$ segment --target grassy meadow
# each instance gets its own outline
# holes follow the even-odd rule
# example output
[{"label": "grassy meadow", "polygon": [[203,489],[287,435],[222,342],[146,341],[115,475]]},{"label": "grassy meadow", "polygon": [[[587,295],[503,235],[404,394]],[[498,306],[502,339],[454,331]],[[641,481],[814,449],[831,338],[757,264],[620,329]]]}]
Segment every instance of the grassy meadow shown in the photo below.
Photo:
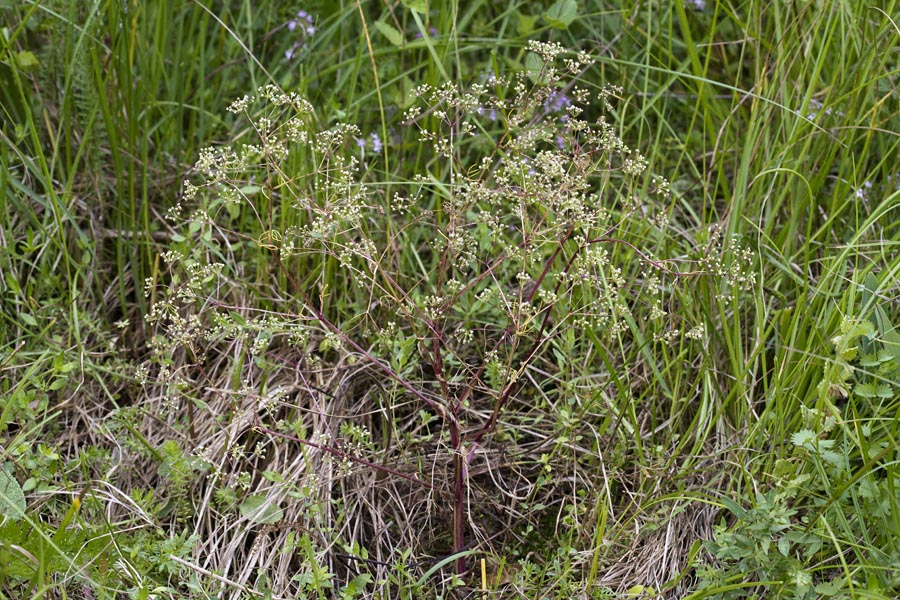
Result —
[{"label": "grassy meadow", "polygon": [[390,599],[897,598],[900,588],[900,13],[897,1],[636,0],[251,2],[247,0],[0,0],[0,599]]}]

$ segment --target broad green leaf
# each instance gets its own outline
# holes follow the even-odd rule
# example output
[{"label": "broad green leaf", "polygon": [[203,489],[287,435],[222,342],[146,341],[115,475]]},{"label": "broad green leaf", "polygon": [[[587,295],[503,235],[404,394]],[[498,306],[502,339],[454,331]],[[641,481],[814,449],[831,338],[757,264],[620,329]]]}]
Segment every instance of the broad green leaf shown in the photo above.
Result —
[{"label": "broad green leaf", "polygon": [[530,36],[535,30],[536,22],[538,17],[524,14],[522,13],[518,13],[517,33],[522,36]]},{"label": "broad green leaf", "polygon": [[16,64],[18,68],[26,72],[34,72],[40,65],[40,64],[36,56],[30,51],[21,51],[16,54]]},{"label": "broad green leaf", "polygon": [[7,471],[6,467],[0,467],[0,515],[7,517],[14,521],[21,519],[25,512],[26,504],[24,494],[17,480]]},{"label": "broad green leaf", "polygon": [[877,353],[877,361],[879,364],[892,361],[896,356],[893,351],[886,350],[882,350]]},{"label": "broad green leaf", "polygon": [[240,513],[250,521],[256,524],[272,524],[283,520],[284,516],[283,510],[277,504],[266,503],[267,499],[266,495],[253,495],[245,499],[238,507]]},{"label": "broad green leaf", "polygon": [[547,24],[552,27],[558,29],[567,29],[570,24],[578,17],[578,5],[576,0],[557,0],[548,10],[543,13],[543,17]]},{"label": "broad green leaf", "polygon": [[346,585],[342,590],[343,594],[350,598],[356,597],[364,593],[367,585],[372,582],[373,578],[371,574],[367,573],[364,573],[357,576]]},{"label": "broad green leaf", "polygon": [[734,501],[728,498],[720,498],[720,500],[725,508],[727,509],[738,518],[744,518],[746,515],[746,511],[741,505]]},{"label": "broad green leaf", "polygon": [[404,6],[421,14],[427,14],[428,10],[427,0],[401,0]]},{"label": "broad green leaf", "polygon": [[262,474],[264,478],[270,481],[275,482],[279,482],[279,483],[284,481],[283,477],[280,473],[273,471],[269,470],[265,470]]},{"label": "broad green leaf", "polygon": [[541,78],[541,74],[544,66],[543,60],[536,54],[530,52],[526,54],[525,61],[525,68],[528,76],[531,81],[538,83]]},{"label": "broad green leaf", "polygon": [[652,598],[656,596],[656,590],[652,588],[641,585],[636,585],[629,588],[625,593],[627,597],[632,598],[638,598],[643,597]]},{"label": "broad green leaf", "polygon": [[790,540],[786,537],[782,537],[778,539],[777,545],[779,553],[785,556],[789,555],[791,545]]},{"label": "broad green leaf", "polygon": [[392,45],[396,47],[400,47],[404,45],[404,39],[402,33],[391,25],[384,21],[375,21],[374,26],[381,34],[385,36]]},{"label": "broad green leaf", "polygon": [[15,276],[11,273],[7,272],[4,278],[9,289],[13,294],[18,294],[21,290],[18,282]]},{"label": "broad green leaf", "polygon": [[19,318],[28,325],[33,327],[37,327],[37,322],[33,316],[28,313],[19,313]]}]

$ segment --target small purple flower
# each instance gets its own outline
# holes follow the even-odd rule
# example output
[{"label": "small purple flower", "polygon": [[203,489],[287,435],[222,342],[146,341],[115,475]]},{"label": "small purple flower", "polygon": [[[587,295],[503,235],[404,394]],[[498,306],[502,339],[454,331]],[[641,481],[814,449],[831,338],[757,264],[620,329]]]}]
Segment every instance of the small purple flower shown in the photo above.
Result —
[{"label": "small purple flower", "polygon": [[285,59],[290,60],[297,56],[299,52],[306,44],[308,40],[316,31],[314,24],[314,17],[304,10],[300,10],[296,13],[295,17],[286,23],[286,28],[291,32],[295,32],[299,31],[300,35],[298,40],[294,41],[290,49],[284,53]]},{"label": "small purple flower", "polygon": [[372,148],[375,153],[380,153],[383,147],[382,142],[377,134],[373,132],[369,135],[372,141]]},{"label": "small purple flower", "polygon": [[497,122],[497,113],[496,109],[491,108],[491,109],[486,110],[484,106],[478,106],[476,110],[477,114],[482,115],[487,115],[488,119],[493,122]]},{"label": "small purple flower", "polygon": [[529,158],[527,157],[523,157],[522,162],[524,166],[528,167],[527,172],[528,176],[533,176],[537,173],[535,169],[531,166],[531,162]]},{"label": "small purple flower", "polygon": [[545,111],[549,113],[557,113],[562,112],[572,105],[571,99],[568,96],[561,92],[553,92],[545,103]]},{"label": "small purple flower", "polygon": [[[431,25],[428,29],[429,37],[436,37],[438,36],[438,32],[436,28],[432,26]],[[421,32],[417,32],[415,35],[416,40],[417,39],[422,39],[423,36]]]}]

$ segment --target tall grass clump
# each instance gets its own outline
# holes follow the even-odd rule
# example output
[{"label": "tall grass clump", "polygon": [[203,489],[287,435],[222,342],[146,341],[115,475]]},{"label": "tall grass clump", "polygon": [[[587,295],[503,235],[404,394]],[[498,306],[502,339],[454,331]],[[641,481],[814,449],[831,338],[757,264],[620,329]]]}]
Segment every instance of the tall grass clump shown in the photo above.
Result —
[{"label": "tall grass clump", "polygon": [[[0,598],[117,597],[167,593],[168,581],[188,577],[176,561],[191,554],[191,535],[157,528],[157,520],[173,510],[151,492],[158,465],[168,460],[163,476],[191,475],[163,446],[159,451],[129,419],[115,420],[135,407],[139,386],[133,372],[145,353],[143,281],[158,271],[158,239],[168,239],[155,223],[183,166],[173,157],[196,152],[192,140],[223,130],[222,121],[209,112],[220,93],[235,94],[253,77],[253,68],[233,63],[240,49],[211,31],[209,14],[199,4],[55,1],[0,4],[0,473]],[[266,27],[264,10],[244,21],[228,7],[217,14],[247,32]],[[133,470],[133,456],[150,457],[150,474]],[[211,80],[210,72],[232,75]]]}]

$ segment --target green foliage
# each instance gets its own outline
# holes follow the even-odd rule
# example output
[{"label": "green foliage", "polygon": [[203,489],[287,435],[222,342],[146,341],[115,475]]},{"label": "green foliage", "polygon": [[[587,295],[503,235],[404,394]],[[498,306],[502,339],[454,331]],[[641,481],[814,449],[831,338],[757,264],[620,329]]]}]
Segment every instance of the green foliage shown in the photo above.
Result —
[{"label": "green foliage", "polygon": [[[790,435],[793,456],[779,459],[771,473],[775,486],[767,494],[758,493],[749,510],[729,500],[724,502],[734,520],[733,525],[720,524],[708,548],[718,567],[704,566],[702,588],[710,597],[747,598],[765,588],[765,595],[789,598],[811,598],[853,595],[858,588],[886,598],[897,593],[899,580],[890,574],[897,564],[895,557],[899,498],[896,491],[897,474],[888,463],[896,453],[894,426],[884,411],[896,401],[893,383],[897,379],[891,342],[895,331],[878,299],[878,280],[870,273],[865,277],[861,295],[848,293],[850,313],[840,321],[838,335],[833,336],[834,358],[826,362],[813,406],[800,406],[805,427]],[[883,395],[867,394],[867,386],[883,385]],[[857,555],[857,539],[867,539],[865,555]],[[848,418],[837,404],[844,404],[853,414]],[[852,563],[852,555],[858,556],[858,564]]]},{"label": "green foliage", "polygon": [[[825,11],[810,3],[564,0],[513,4],[440,0],[381,3],[280,3],[82,2],[0,2],[0,598],[429,597],[480,594],[481,578],[458,574],[452,547],[473,542],[471,561],[489,547],[498,554],[486,577],[490,594],[522,597],[894,597],[900,592],[898,471],[898,229],[896,4],[836,3]],[[555,72],[536,41],[559,43],[571,51]],[[262,87],[270,96],[231,115],[227,104]],[[272,104],[282,90],[310,103]],[[591,59],[565,70],[582,49]]]},{"label": "green foliage", "polygon": [[13,521],[17,521],[21,519],[24,514],[26,506],[24,494],[22,488],[12,474],[8,470],[9,465],[5,465],[0,468],[0,510],[0,515]]},{"label": "green foliage", "polygon": [[152,591],[174,591],[185,574],[183,565],[172,558],[185,559],[196,541],[188,532],[171,536],[152,530],[113,531],[108,526],[94,525],[79,512],[81,499],[77,496],[56,530],[28,517],[21,521],[6,521],[0,528],[0,590],[22,594],[37,590],[67,590],[77,585],[94,591],[98,598],[114,598],[118,592],[134,595],[146,594]]}]

